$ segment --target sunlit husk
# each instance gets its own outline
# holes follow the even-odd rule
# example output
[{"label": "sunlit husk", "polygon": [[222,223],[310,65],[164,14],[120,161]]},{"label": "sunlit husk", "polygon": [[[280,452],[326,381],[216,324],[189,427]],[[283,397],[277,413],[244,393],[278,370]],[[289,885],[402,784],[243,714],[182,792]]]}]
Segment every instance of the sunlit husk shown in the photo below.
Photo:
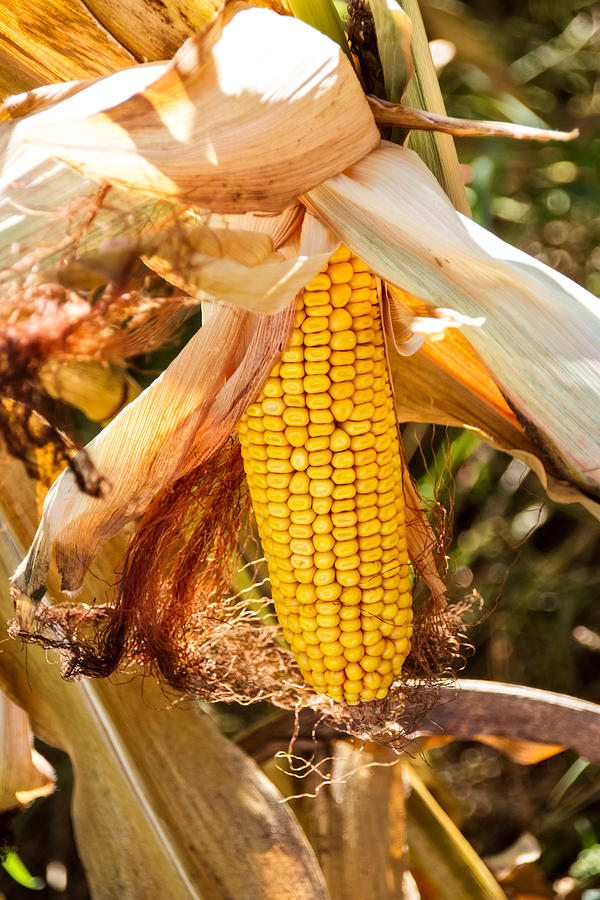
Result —
[{"label": "sunlit husk", "polygon": [[93,462],[106,479],[110,488],[101,502],[81,493],[70,470],[63,473],[51,489],[44,505],[44,515],[30,553],[16,575],[15,584],[29,596],[39,597],[45,583],[53,546],[65,590],[78,588],[89,564],[104,542],[135,516],[142,512],[159,489],[198,465],[227,439],[250,399],[268,373],[270,366],[286,340],[290,325],[291,310],[267,318],[226,306],[211,317],[163,374],[133,402],[126,407],[87,447]]},{"label": "sunlit husk", "polygon": [[25,91],[50,82],[105,75],[138,61],[164,59],[171,56],[187,37],[207,21],[220,5],[219,0],[161,0],[160,4],[139,0],[124,0],[116,4],[108,0],[89,0],[83,5],[76,0],[54,0],[51,4],[41,0],[31,0],[19,8],[19,16],[15,15],[10,3],[0,6],[0,30],[5,39],[0,50],[0,97]]},{"label": "sunlit husk", "polygon": [[[153,77],[144,81],[143,69],[125,70],[72,97],[42,122],[34,116],[20,123],[22,137],[93,178],[221,212],[281,211],[300,194],[359,159],[379,143],[379,134],[353,69],[339,46],[298,20],[234,1],[190,40],[163,69],[152,67]],[[103,92],[103,108],[88,109],[88,91]],[[123,85],[134,79],[139,82],[135,90],[126,89],[123,100]]]},{"label": "sunlit husk", "polygon": [[6,158],[0,180],[0,297],[19,291],[22,277],[40,283],[66,280],[66,260],[74,258],[99,277],[94,288],[106,281],[120,281],[130,265],[140,257],[161,276],[197,299],[215,300],[262,312],[273,312],[284,307],[327,260],[326,250],[298,255],[296,246],[286,247],[301,217],[299,207],[291,205],[280,216],[232,216],[191,215],[175,204],[150,198],[142,193],[115,188],[101,194],[97,185],[65,165],[49,159],[41,152],[22,143],[19,123],[4,126]]},{"label": "sunlit husk", "polygon": [[33,749],[33,737],[27,713],[0,691],[0,814],[13,810],[28,804],[38,797],[45,796],[54,790],[54,773],[48,761]]},{"label": "sunlit husk", "polygon": [[597,428],[597,413],[600,394],[600,312],[597,301],[583,289],[520,251],[515,250],[473,223],[458,216],[425,166],[411,151],[387,143],[347,171],[325,182],[306,196],[307,203],[382,277],[435,307],[447,307],[469,317],[486,319],[482,325],[464,331],[534,443],[547,471],[556,478],[572,483],[592,499],[600,494],[600,434]]},{"label": "sunlit husk", "polygon": [[139,250],[145,262],[168,281],[199,299],[215,301],[231,305],[240,305],[249,310],[265,313],[276,312],[289,305],[290,301],[319,270],[327,260],[327,251],[285,258],[283,254],[274,251],[272,240],[266,233],[204,227],[197,224],[184,230],[175,229],[168,235],[150,234],[144,243],[152,245],[147,251],[143,243]]},{"label": "sunlit husk", "polygon": [[[287,307],[277,315],[262,316],[230,306],[203,305],[204,325],[161,376],[109,424],[86,448],[93,462],[107,480],[106,496],[100,502],[81,493],[70,471],[64,472],[49,492],[35,542],[15,578],[15,586],[27,596],[38,597],[44,588],[53,548],[66,590],[79,587],[87,566],[105,541],[127,522],[144,511],[157,492],[207,459],[232,433],[243,411],[261,386],[287,340],[293,317],[293,292],[287,296]],[[299,244],[298,235],[286,237],[293,253],[311,260],[315,272],[329,258],[339,241],[311,215],[307,215]],[[277,240],[288,235],[289,216],[258,220],[252,236],[264,237],[259,230],[261,221]]]}]

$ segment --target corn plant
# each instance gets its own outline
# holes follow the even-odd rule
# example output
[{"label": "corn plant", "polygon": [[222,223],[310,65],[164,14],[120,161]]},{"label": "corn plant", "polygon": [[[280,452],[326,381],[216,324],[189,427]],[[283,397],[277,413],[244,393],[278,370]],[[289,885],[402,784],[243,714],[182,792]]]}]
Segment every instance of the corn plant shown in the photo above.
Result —
[{"label": "corn plant", "polygon": [[[341,824],[329,809],[330,834],[351,832],[366,812],[376,823],[363,856],[335,858],[315,830],[319,807],[294,816],[256,764],[224,738],[201,707],[166,706],[165,686],[197,700],[270,701],[285,710],[307,709],[362,742],[369,738],[400,751],[439,694],[460,649],[461,611],[446,599],[444,543],[416,492],[400,449],[398,422],[415,421],[465,426],[530,465],[553,498],[599,511],[597,407],[600,324],[597,303],[585,290],[470,221],[451,134],[532,135],[530,130],[446,118],[416,3],[353,3],[346,34],[333,3],[170,3],[163,14],[141,0],[87,14],[63,0],[49,13],[34,3],[28,13],[49,25],[46,33],[0,8],[15,60],[4,86],[0,223],[3,371],[2,564],[19,615],[11,635],[45,648],[71,683],[33,646],[27,671],[13,642],[0,659],[4,687],[29,714],[35,734],[68,750],[77,772],[76,833],[95,896],[351,896],[364,860],[385,857],[372,897],[400,896],[412,889],[404,855],[405,793],[412,795],[416,857],[432,855],[431,829],[447,835],[445,875],[457,896],[502,896],[488,872],[438,811],[411,770],[377,771],[397,757],[327,738],[328,804],[355,769],[374,764],[373,794],[345,799]],[[200,304],[203,323],[161,375],[140,393],[126,365],[140,352],[160,347]],[[246,523],[252,499],[273,597],[251,597],[238,572],[240,554],[254,538]],[[80,450],[43,416],[49,396],[68,402],[104,427]],[[27,785],[40,787],[25,732],[19,743]],[[59,22],[69,31],[69,47],[58,51],[52,35]],[[562,140],[573,135],[542,131],[537,138]]]}]

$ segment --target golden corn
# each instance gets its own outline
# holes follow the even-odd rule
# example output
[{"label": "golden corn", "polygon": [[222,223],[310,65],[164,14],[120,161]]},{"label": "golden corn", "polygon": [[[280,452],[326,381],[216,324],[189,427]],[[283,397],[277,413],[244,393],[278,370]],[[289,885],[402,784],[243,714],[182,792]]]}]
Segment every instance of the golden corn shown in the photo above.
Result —
[{"label": "golden corn", "polygon": [[386,360],[382,327],[374,276],[347,248],[341,247],[303,292],[290,345],[270,375],[258,400],[249,406],[238,428],[248,482],[271,580],[275,612],[306,681],[335,700],[352,704],[385,697],[409,652],[412,629],[410,578],[405,529],[404,495],[396,419]]}]

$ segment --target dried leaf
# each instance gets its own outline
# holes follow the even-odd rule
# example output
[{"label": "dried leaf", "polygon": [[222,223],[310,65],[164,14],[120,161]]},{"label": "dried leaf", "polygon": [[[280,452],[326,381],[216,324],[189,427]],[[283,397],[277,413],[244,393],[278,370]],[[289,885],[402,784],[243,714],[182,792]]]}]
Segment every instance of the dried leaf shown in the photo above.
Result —
[{"label": "dried leaf", "polygon": [[406,149],[387,143],[351,168],[308,193],[306,202],[378,275],[434,307],[447,307],[474,319],[485,318],[483,326],[468,329],[468,337],[537,449],[536,453],[550,475],[574,486],[589,500],[600,497],[600,433],[597,428],[597,412],[600,389],[600,304],[587,291],[525,254],[509,246],[465,218],[459,217],[419,158]]},{"label": "dried leaf", "polygon": [[400,126],[404,128],[439,132],[456,136],[498,136],[521,140],[528,139],[543,141],[553,140],[558,141],[569,141],[579,136],[578,129],[566,132],[520,125],[509,122],[481,121],[455,118],[388,102],[376,97],[369,97],[368,100],[376,122],[383,124]]},{"label": "dried leaf", "polygon": [[475,734],[480,741],[482,736],[536,744],[544,743],[553,754],[559,746],[570,747],[585,759],[596,763],[600,762],[600,705],[569,696],[515,684],[507,684],[469,679],[461,679],[456,686],[442,688],[439,705],[419,725],[419,734],[451,734],[457,739],[472,740]]},{"label": "dried leaf", "polygon": [[33,738],[28,717],[24,710],[9,699],[4,692],[0,691],[0,813],[9,812],[21,806],[25,806],[38,797],[45,796],[54,790],[55,774],[47,760],[33,749]]},{"label": "dried leaf", "polygon": [[221,212],[281,211],[301,193],[360,158],[379,143],[379,133],[352,67],[338,46],[302,21],[233,1],[207,27],[185,43],[171,63],[161,67],[139,67],[117,73],[48,110],[19,122],[20,137],[90,177]]},{"label": "dried leaf", "polygon": [[[281,884],[294,884],[294,898],[324,900],[328,896],[314,855],[288,807],[253,762],[224,738],[198,704],[175,705],[165,696],[158,683],[129,676],[120,684],[107,680],[66,683],[41,647],[30,647],[26,656],[18,642],[5,641],[0,659],[0,681],[29,713],[35,733],[69,753],[75,769],[76,786],[73,813],[77,843],[94,899],[107,900],[119,896],[136,897],[217,898],[251,896],[274,900],[281,898]],[[13,613],[6,588],[7,576],[33,535],[35,486],[25,478],[20,464],[3,458],[0,467],[2,522],[0,533],[0,573],[4,587],[0,593],[0,614],[5,621]],[[107,547],[82,593],[82,603],[92,604],[113,578],[125,547],[123,540]]]},{"label": "dried leaf", "polygon": [[489,746],[503,753],[516,763],[522,765],[533,765],[562,752],[566,749],[564,745],[540,743],[490,735],[484,735],[474,734],[473,739]]},{"label": "dried leaf", "polygon": [[257,391],[286,340],[290,325],[291,309],[277,316],[263,317],[225,307],[211,317],[163,374],[134,401],[127,406],[85,449],[110,487],[101,504],[82,494],[70,472],[64,472],[51,489],[44,505],[44,515],[29,556],[25,559],[16,576],[15,585],[28,596],[37,599],[42,595],[54,544],[58,567],[63,576],[63,589],[73,590],[79,587],[88,565],[105,541],[145,508],[159,489],[198,465],[227,439],[253,394]]},{"label": "dried leaf", "polygon": [[485,440],[500,450],[511,453],[533,470],[551,497],[559,502],[580,502],[594,513],[594,504],[573,486],[547,473],[538,455],[540,450],[523,429],[498,387],[465,337],[455,329],[448,329],[442,338],[425,341],[418,351],[409,356],[399,356],[392,352],[390,362],[394,380],[397,416],[400,422],[426,422],[435,424],[473,428]]},{"label": "dried leaf", "polygon": [[429,882],[433,883],[441,896],[451,897],[455,900],[470,900],[474,897],[490,900],[505,900],[505,894],[481,859],[466,840],[457,827],[436,801],[411,766],[405,765],[404,772],[411,790],[406,799],[408,842],[412,869],[421,870]]}]

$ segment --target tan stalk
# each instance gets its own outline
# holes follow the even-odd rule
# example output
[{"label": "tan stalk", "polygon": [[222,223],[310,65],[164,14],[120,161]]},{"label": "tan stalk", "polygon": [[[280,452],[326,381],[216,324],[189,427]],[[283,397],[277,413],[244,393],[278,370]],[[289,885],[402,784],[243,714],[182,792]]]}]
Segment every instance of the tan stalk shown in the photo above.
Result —
[{"label": "tan stalk", "polygon": [[[17,642],[5,642],[0,660],[0,681],[30,716],[35,733],[69,753],[74,764],[76,784],[73,812],[78,847],[95,900],[120,896],[138,897],[217,898],[249,896],[279,899],[281,884],[294,884],[294,896],[306,900],[328,896],[313,853],[287,806],[255,765],[224,738],[198,705],[172,706],[156,682],[128,677],[124,684],[97,681],[72,684],[62,681],[57,663],[49,664],[47,651],[30,646],[26,658]],[[0,613],[5,620],[12,616],[5,579],[34,533],[35,485],[26,478],[20,464],[3,456],[0,472],[3,528],[0,534],[0,568],[4,586],[0,594]],[[107,547],[82,591],[81,602],[91,603],[111,580],[124,551],[123,540]]]},{"label": "tan stalk", "polygon": [[295,807],[321,865],[332,900],[353,900],[357,897],[372,897],[378,900],[393,900],[404,897],[403,884],[406,863],[404,792],[401,784],[399,791],[394,771],[398,759],[390,750],[374,745],[361,745],[338,739],[318,748],[311,762],[317,770],[295,784],[295,790],[309,795],[295,800]]},{"label": "tan stalk", "polygon": [[570,141],[579,136],[579,129],[568,132],[518,125],[510,122],[482,121],[455,118],[405,106],[401,104],[390,103],[370,95],[368,99],[376,122],[382,124],[395,125],[410,129],[437,132],[458,136],[501,136],[519,140],[558,141]]}]

